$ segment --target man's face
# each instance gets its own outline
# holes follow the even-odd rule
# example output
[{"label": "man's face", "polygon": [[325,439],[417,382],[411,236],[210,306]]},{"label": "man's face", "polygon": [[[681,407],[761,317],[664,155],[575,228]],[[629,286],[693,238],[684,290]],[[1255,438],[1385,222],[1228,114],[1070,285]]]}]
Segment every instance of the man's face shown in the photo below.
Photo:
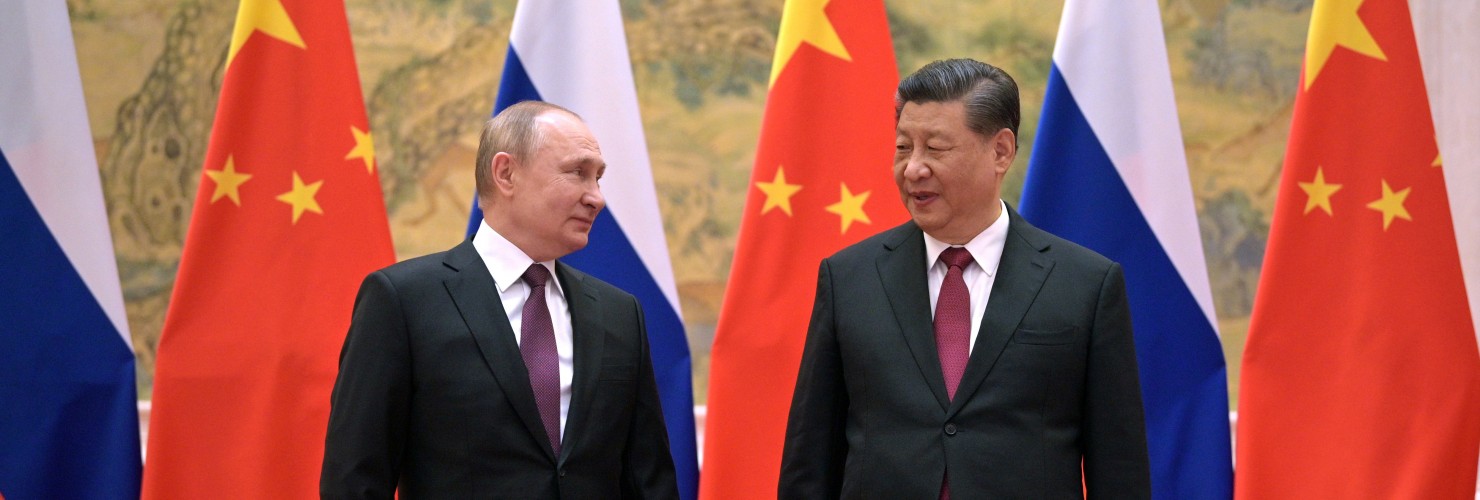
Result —
[{"label": "man's face", "polygon": [[544,261],[561,257],[586,246],[590,229],[605,204],[598,182],[606,169],[599,146],[587,127],[578,119],[563,112],[551,111],[543,114],[535,120],[543,135],[542,140],[529,159],[515,166],[511,172],[512,192],[509,201],[512,214],[524,241],[520,246],[535,260]]},{"label": "man's face", "polygon": [[983,137],[967,128],[963,101],[946,102],[906,103],[901,110],[896,129],[896,150],[893,173],[904,203],[917,225],[933,237],[951,244],[964,244],[995,221],[999,212],[1000,183],[1015,156],[1014,138],[1009,130],[1004,129],[989,137]]}]

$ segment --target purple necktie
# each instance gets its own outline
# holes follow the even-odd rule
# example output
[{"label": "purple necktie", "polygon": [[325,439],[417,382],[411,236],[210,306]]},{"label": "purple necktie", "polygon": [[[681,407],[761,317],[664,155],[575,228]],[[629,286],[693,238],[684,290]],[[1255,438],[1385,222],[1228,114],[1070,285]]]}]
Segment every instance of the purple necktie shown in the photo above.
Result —
[{"label": "purple necktie", "polygon": [[520,352],[527,369],[538,409],[554,453],[558,456],[561,448],[560,435],[560,407],[561,387],[557,349],[552,322],[545,295],[546,284],[550,278],[548,268],[536,262],[520,278],[530,286],[530,294],[522,309]]},{"label": "purple necktie", "polygon": [[[952,247],[943,251],[939,258],[949,267],[939,292],[934,319],[934,333],[948,397],[953,400],[969,358],[969,349],[971,318],[970,294],[963,277],[965,267],[975,260],[965,248]],[[944,475],[940,500],[950,500],[948,469]]]}]

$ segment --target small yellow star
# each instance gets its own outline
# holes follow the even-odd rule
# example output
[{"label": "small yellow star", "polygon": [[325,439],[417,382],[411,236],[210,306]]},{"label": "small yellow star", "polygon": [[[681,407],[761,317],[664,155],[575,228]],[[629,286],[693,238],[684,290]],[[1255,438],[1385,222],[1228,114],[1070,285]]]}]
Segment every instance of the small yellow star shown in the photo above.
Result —
[{"label": "small yellow star", "polygon": [[1314,207],[1319,207],[1329,215],[1333,215],[1330,199],[1332,195],[1342,188],[1342,184],[1327,184],[1324,179],[1322,168],[1319,167],[1313,182],[1298,182],[1299,187],[1307,193],[1308,199],[1304,209],[1304,214],[1308,214]]},{"label": "small yellow star", "polygon": [[320,180],[313,183],[305,185],[296,171],[293,174],[293,187],[291,191],[279,195],[276,199],[293,206],[293,223],[295,224],[305,210],[322,215],[323,211],[315,198],[317,191],[321,188],[324,181]]},{"label": "small yellow star", "polygon": [[1443,162],[1442,159],[1442,155],[1436,152],[1436,157],[1431,163],[1430,167],[1441,167]]},{"label": "small yellow star", "polygon": [[788,184],[782,167],[779,166],[772,182],[756,182],[756,187],[766,195],[766,199],[762,209],[762,215],[779,206],[785,214],[789,216],[793,214],[790,202],[790,198],[803,188],[799,184]]},{"label": "small yellow star", "polygon": [[1358,10],[1364,0],[1323,0],[1315,2],[1312,12],[1312,20],[1308,35],[1307,48],[1305,60],[1305,73],[1304,88],[1309,89],[1312,83],[1321,72],[1335,48],[1341,46],[1361,54],[1383,61],[1387,60],[1382,50],[1358,15]]},{"label": "small yellow star", "polygon": [[841,184],[840,202],[824,207],[826,211],[839,215],[841,219],[841,232],[846,233],[852,222],[857,221],[867,224],[872,223],[863,209],[863,205],[868,198],[871,192],[866,191],[857,195],[852,194],[845,184]]},{"label": "small yellow star", "polygon": [[1372,202],[1367,205],[1368,208],[1382,212],[1384,221],[1383,229],[1387,230],[1391,222],[1395,217],[1411,221],[1412,219],[1409,213],[1403,205],[1412,188],[1410,187],[1394,193],[1384,179],[1382,185],[1382,197],[1378,200]]},{"label": "small yellow star", "polygon": [[205,170],[206,175],[215,182],[215,187],[210,202],[213,203],[223,197],[228,197],[235,205],[240,206],[239,187],[251,178],[252,174],[236,173],[234,166],[234,158],[229,155],[223,170]]},{"label": "small yellow star", "polygon": [[226,64],[229,67],[234,58],[251,35],[257,31],[299,48],[306,48],[305,44],[283,5],[281,0],[241,0],[234,27]]},{"label": "small yellow star", "polygon": [[851,61],[851,57],[824,10],[830,0],[787,0],[785,4],[777,40],[777,49],[772,67],[769,84],[773,86],[780,72],[789,62],[802,43],[808,43],[824,52],[846,61]]},{"label": "small yellow star", "polygon": [[375,165],[375,156],[372,136],[370,132],[361,130],[351,124],[351,131],[356,143],[353,149],[345,156],[344,160],[359,159],[363,159],[369,173],[374,173]]}]

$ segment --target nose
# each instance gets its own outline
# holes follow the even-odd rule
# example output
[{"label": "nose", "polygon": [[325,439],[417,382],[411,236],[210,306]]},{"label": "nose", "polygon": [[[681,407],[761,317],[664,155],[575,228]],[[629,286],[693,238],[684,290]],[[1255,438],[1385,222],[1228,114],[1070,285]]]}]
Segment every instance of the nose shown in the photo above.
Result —
[{"label": "nose", "polygon": [[582,196],[582,203],[597,212],[605,208],[605,200],[600,188],[599,184],[592,183]]},{"label": "nose", "polygon": [[905,178],[910,181],[914,182],[922,180],[931,176],[932,172],[930,168],[919,153],[913,153],[906,159],[906,163],[903,172]]}]

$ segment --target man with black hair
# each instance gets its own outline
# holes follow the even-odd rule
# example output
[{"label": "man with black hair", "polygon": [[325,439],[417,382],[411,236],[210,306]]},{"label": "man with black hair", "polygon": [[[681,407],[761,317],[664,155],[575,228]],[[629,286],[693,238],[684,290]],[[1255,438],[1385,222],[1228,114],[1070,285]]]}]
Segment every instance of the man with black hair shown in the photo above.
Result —
[{"label": "man with black hair", "polygon": [[1093,252],[1033,227],[1001,200],[1001,184],[1016,155],[1020,109],[1015,81],[1001,69],[970,59],[935,61],[900,82],[896,99],[895,179],[912,220],[842,250],[822,262],[812,316],[788,422],[778,495],[782,499],[857,498],[1081,498],[1150,498],[1150,474],[1135,350],[1121,266]]}]

